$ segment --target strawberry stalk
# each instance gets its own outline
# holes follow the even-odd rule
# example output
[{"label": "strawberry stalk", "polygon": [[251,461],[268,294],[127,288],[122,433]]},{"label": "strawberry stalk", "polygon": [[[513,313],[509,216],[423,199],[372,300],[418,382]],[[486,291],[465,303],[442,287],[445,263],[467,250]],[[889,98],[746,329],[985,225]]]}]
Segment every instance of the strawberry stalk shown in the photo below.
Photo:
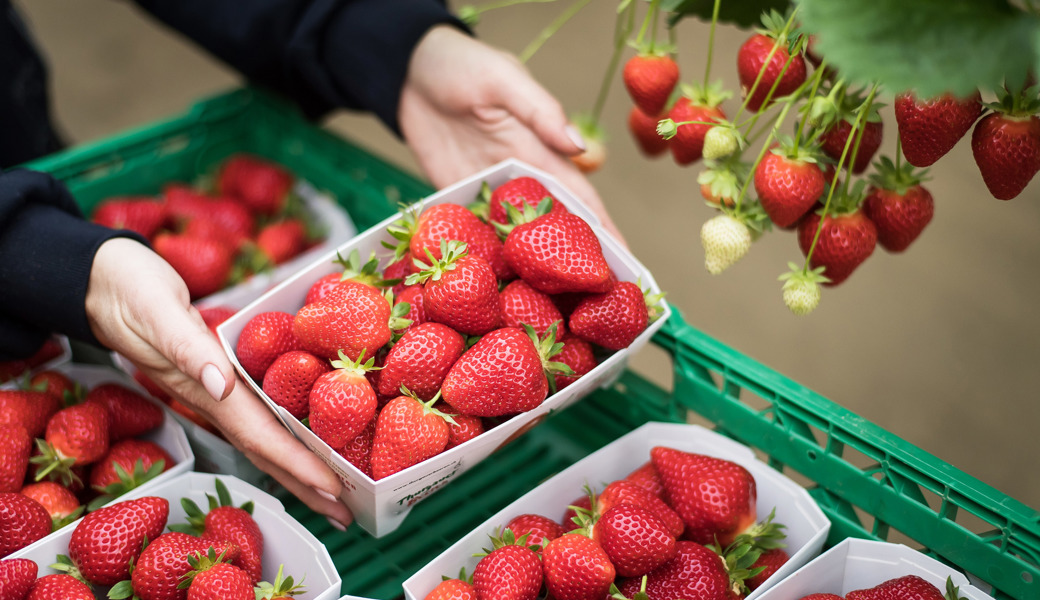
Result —
[{"label": "strawberry stalk", "polygon": [[[766,140],[763,144],[755,161],[751,166],[750,173],[754,173],[757,168],[771,147],[771,143],[776,136],[790,109],[794,105],[793,101],[785,104],[779,115],[775,121],[772,129]],[[735,209],[738,214],[742,206],[742,202],[746,195],[749,187],[754,178],[749,175],[745,180],[735,204]]]},{"label": "strawberry stalk", "polygon": [[578,0],[573,4],[538,34],[536,38],[529,43],[519,55],[518,58],[521,63],[526,63],[540,49],[543,44],[584,7],[589,4],[592,0]]},{"label": "strawberry stalk", "polygon": [[704,81],[704,87],[708,89],[710,82],[710,75],[713,59],[714,44],[716,28],[721,2],[721,0],[715,0],[713,8],[712,20],[710,25],[708,46],[706,63]]},{"label": "strawberry stalk", "polygon": [[[825,61],[813,72],[812,89],[808,96],[811,104],[812,99],[816,97],[823,80],[822,75],[825,69]],[[810,117],[810,110],[806,109],[803,118],[799,121],[799,125],[794,140],[794,151],[797,152],[804,132],[805,127]]]},{"label": "strawberry stalk", "polygon": [[[651,22],[655,22],[656,26],[656,18],[658,10],[659,0],[651,0],[649,8],[645,16],[635,43],[635,45],[641,47],[646,34],[649,29]],[[651,41],[650,48],[652,51],[654,41],[653,39]],[[653,35],[652,33],[652,39],[656,33],[656,27]]]},{"label": "strawberry stalk", "polygon": [[635,16],[635,4],[630,2],[618,13],[615,25],[614,49],[598,93],[591,116],[591,122],[598,125],[614,78],[617,72],[621,56],[627,40],[634,28]]}]

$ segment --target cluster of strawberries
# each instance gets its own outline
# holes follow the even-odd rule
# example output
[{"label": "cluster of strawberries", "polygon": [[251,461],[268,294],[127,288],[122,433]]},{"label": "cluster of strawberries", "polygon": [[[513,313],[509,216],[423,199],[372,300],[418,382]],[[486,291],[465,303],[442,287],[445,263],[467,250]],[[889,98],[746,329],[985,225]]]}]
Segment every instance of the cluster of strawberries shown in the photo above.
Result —
[{"label": "cluster of strawberries", "polygon": [[99,384],[88,391],[64,374],[56,371],[44,371],[32,377],[24,390],[0,390],[0,556],[5,556],[39,539],[79,517],[86,508],[93,509],[140,485],[173,466],[174,461],[160,445],[136,437],[161,426],[164,417],[162,409],[133,390],[114,383]]},{"label": "cluster of strawberries", "polygon": [[341,262],[346,269],[315,281],[297,313],[270,312],[257,315],[243,328],[235,351],[241,365],[273,401],[307,424],[323,440],[368,476],[379,480],[477,436],[498,419],[537,408],[550,393],[566,387],[598,365],[595,346],[611,352],[629,346],[654,317],[658,296],[647,297],[636,283],[618,281],[606,261],[594,230],[580,217],[570,212],[535,179],[522,176],[482,193],[483,201],[472,210],[453,204],[438,204],[418,213],[408,212],[389,230],[397,244],[392,262],[381,271],[377,257],[362,265],[358,253]]},{"label": "cluster of strawberries", "polygon": [[112,228],[133,230],[148,239],[157,253],[171,265],[186,282],[192,300],[212,294],[257,272],[283,263],[304,251],[314,243],[299,199],[291,193],[294,182],[293,175],[278,165],[251,155],[233,155],[222,165],[216,179],[215,196],[180,183],[168,185],[159,198],[143,197],[112,198],[99,203],[93,215],[93,221]]},{"label": "cluster of strawberries", "polygon": [[908,575],[889,580],[871,588],[862,589],[851,591],[843,597],[837,594],[825,593],[816,593],[805,596],[800,600],[879,600],[902,599],[929,600],[962,600],[958,587],[953,584],[952,579],[947,578],[946,590],[945,594],[931,583],[916,575]]},{"label": "cluster of strawberries", "polygon": [[470,581],[463,576],[442,582],[426,596],[426,600],[532,600],[540,596],[543,585],[555,600],[602,600],[607,597],[664,600],[695,598],[706,600],[734,600],[759,586],[787,560],[779,525],[769,519],[756,523],[756,487],[752,475],[740,465],[725,460],[664,447],[652,448],[650,461],[623,479],[608,484],[600,493],[581,496],[566,511],[561,522],[543,515],[525,514],[512,519],[477,564]]},{"label": "cluster of strawberries", "polygon": [[171,531],[164,533],[169,515],[169,500],[159,497],[146,497],[117,503],[90,513],[77,526],[70,537],[67,555],[59,555],[51,567],[60,573],[37,578],[39,566],[27,558],[0,561],[0,578],[5,600],[94,600],[94,587],[109,589],[106,597],[115,599],[132,597],[142,600],[252,600],[288,598],[301,592],[290,577],[283,577],[281,567],[274,583],[261,582],[264,536],[251,514],[251,502],[239,507],[233,506],[228,489],[217,479],[217,498],[209,496],[210,509],[204,513],[191,499],[183,499],[182,504],[188,511],[187,523],[170,525]]}]

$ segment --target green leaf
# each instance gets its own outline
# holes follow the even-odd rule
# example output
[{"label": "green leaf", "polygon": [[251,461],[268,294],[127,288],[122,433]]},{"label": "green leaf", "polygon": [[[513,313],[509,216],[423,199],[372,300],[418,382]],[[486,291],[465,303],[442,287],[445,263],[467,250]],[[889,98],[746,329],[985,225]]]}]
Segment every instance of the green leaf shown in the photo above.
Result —
[{"label": "green leaf", "polygon": [[[759,26],[762,13],[775,9],[781,13],[785,13],[790,3],[789,0],[748,0],[734,1],[730,0],[721,2],[719,12],[719,22],[730,23],[746,28]],[[667,12],[673,13],[669,23],[673,23],[682,18],[694,16],[709,22],[711,21],[714,5],[714,0],[664,0],[661,4],[661,8]]]},{"label": "green leaf", "polygon": [[1030,68],[1040,63],[1040,17],[1010,6],[1006,0],[864,0],[800,0],[799,18],[805,31],[817,35],[815,49],[848,80],[861,85],[878,81],[893,94],[912,89],[921,97],[931,97],[947,92],[966,97],[977,89],[994,90],[1007,80],[1012,83],[1021,82]]}]

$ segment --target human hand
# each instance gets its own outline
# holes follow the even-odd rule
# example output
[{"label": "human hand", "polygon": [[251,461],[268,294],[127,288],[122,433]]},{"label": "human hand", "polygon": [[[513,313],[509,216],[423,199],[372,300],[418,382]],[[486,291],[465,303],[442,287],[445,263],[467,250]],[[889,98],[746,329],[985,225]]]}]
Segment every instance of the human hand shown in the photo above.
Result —
[{"label": "human hand", "polygon": [[400,99],[399,120],[402,133],[424,171],[436,187],[443,187],[507,158],[518,158],[555,176],[597,214],[604,226],[623,242],[622,236],[608,214],[598,193],[567,157],[584,151],[584,142],[568,120],[559,102],[535,81],[515,57],[476,40],[449,26],[437,26],[428,31],[414,51]]},{"label": "human hand", "polygon": [[157,384],[214,423],[233,445],[261,469],[272,476],[310,507],[345,526],[354,520],[349,510],[337,500],[342,485],[333,471],[289,433],[266,406],[236,377],[232,365],[190,301],[186,286],[171,266],[144,245],[127,238],[114,238],[101,245],[93,261],[86,299],[86,311],[93,333],[103,344],[125,356]]}]

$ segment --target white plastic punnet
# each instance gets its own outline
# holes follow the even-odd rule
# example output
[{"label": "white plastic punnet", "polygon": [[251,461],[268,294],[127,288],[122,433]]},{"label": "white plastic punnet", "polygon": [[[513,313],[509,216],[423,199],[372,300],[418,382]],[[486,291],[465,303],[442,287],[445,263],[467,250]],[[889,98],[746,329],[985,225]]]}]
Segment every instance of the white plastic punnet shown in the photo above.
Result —
[{"label": "white plastic punnet", "polygon": [[[566,407],[600,387],[611,384],[625,367],[630,356],[644,346],[670,315],[670,308],[665,305],[662,316],[652,324],[626,349],[616,352],[575,383],[549,398],[538,408],[516,416],[475,439],[379,481],[373,481],[344,459],[290,414],[272,402],[246,374],[235,356],[234,350],[243,327],[257,314],[270,311],[294,313],[302,307],[309,287],[324,275],[341,271],[333,262],[337,252],[332,251],[244,308],[218,328],[218,334],[227,353],[243,378],[299,439],[335,470],[344,483],[343,501],[350,507],[360,527],[379,538],[399,527],[413,505],[442,487],[553,411]],[[536,177],[570,211],[584,217],[599,237],[606,260],[620,280],[636,282],[658,294],[660,289],[648,270],[599,225],[598,219],[566,188],[545,173],[516,160],[507,160],[429,196],[422,203],[426,207],[444,203],[467,205],[477,197],[484,182],[494,187],[520,176]],[[385,230],[400,217],[395,215],[361,234],[338,250],[344,257],[356,248],[364,258],[372,251],[386,254],[380,242],[393,240]]]},{"label": "white plastic punnet", "polygon": [[688,452],[708,455],[738,463],[747,469],[755,478],[757,493],[757,516],[761,522],[775,508],[774,522],[784,524],[789,561],[760,587],[747,596],[748,600],[763,598],[765,590],[809,561],[819,553],[829,531],[830,523],[806,490],[784,475],[755,458],[751,449],[731,439],[696,425],[651,422],[638,428],[574,464],[507,506],[442,553],[404,582],[406,600],[423,600],[442,579],[442,575],[454,576],[463,567],[471,574],[479,558],[472,556],[488,546],[489,536],[520,514],[539,514],[558,521],[562,520],[567,506],[583,494],[586,483],[598,492],[609,482],[623,478],[650,460],[650,450],[656,446],[664,446]]}]

